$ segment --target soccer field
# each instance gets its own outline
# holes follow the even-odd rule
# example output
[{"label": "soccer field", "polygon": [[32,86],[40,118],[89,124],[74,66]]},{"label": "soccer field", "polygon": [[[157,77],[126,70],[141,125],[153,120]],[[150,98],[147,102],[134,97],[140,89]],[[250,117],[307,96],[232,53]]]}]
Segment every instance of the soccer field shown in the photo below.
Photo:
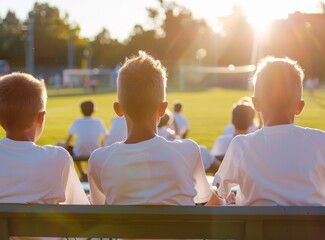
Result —
[{"label": "soccer field", "polygon": [[[228,123],[230,119],[231,109],[233,103],[243,96],[252,96],[252,91],[226,89],[218,88],[210,88],[212,89],[178,92],[180,91],[172,91],[167,93],[167,100],[171,109],[174,100],[179,100],[183,102],[184,106],[184,114],[188,119],[190,126],[189,138],[193,139],[199,144],[205,145],[210,149],[214,142],[216,137],[222,134],[223,129]],[[113,102],[117,100],[115,92],[101,92],[94,94],[84,94],[82,90],[78,89],[68,90],[64,89],[57,92],[50,90],[48,99],[45,130],[37,143],[41,145],[50,144],[55,145],[57,141],[66,139],[68,130],[73,120],[82,116],[79,107],[80,102],[85,99],[92,99],[96,104],[96,110],[94,117],[102,118],[108,130],[110,128],[111,120],[115,115],[112,106]],[[296,120],[297,124],[307,127],[317,128],[325,130],[325,93],[322,91],[317,91],[313,99],[309,98],[305,93],[306,106],[302,113]],[[4,137],[4,132],[1,128],[0,137]]]}]

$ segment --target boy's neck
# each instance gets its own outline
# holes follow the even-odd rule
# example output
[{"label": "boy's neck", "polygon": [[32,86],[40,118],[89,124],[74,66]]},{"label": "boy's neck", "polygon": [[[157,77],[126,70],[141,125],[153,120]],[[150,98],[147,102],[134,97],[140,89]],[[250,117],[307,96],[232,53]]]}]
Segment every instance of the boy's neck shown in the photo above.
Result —
[{"label": "boy's neck", "polygon": [[293,124],[294,122],[294,115],[288,114],[287,115],[283,114],[274,114],[271,116],[267,116],[263,115],[263,122],[264,126],[273,126],[280,125]]},{"label": "boy's neck", "polygon": [[126,118],[128,135],[126,140],[125,143],[128,144],[138,143],[144,141],[151,139],[157,135],[157,127],[155,122],[153,121],[143,121],[135,122],[131,120]]},{"label": "boy's neck", "polygon": [[240,130],[236,129],[235,130],[234,136],[245,134],[249,133],[248,132],[248,129],[244,130]]},{"label": "boy's neck", "polygon": [[35,134],[32,133],[28,131],[19,132],[11,131],[7,131],[6,133],[6,137],[9,139],[16,141],[30,141],[35,142],[35,138],[36,138]]}]

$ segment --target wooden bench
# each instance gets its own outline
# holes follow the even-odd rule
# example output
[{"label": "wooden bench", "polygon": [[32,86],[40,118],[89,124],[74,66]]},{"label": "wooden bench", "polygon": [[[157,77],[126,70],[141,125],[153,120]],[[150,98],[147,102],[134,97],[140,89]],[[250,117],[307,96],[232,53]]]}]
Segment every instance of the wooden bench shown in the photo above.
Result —
[{"label": "wooden bench", "polygon": [[226,207],[184,206],[111,206],[104,205],[98,206],[58,205],[32,205],[10,204],[0,204],[0,239],[5,240],[12,236],[26,236],[37,237],[41,236],[54,237],[89,237],[132,238],[152,238],[223,239],[245,239],[250,240],[277,239],[325,239],[325,207]]}]

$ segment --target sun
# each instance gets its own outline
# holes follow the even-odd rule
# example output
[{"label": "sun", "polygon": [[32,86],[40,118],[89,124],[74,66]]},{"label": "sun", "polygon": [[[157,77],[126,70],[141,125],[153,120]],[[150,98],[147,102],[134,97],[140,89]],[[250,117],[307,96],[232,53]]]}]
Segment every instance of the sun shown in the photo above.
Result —
[{"label": "sun", "polygon": [[279,2],[269,1],[254,1],[246,1],[246,4],[242,4],[242,8],[247,18],[247,20],[254,28],[256,33],[261,36],[265,35],[269,30],[271,23],[276,19],[283,19],[287,17],[289,12],[290,6],[290,2],[285,0],[281,2],[281,4],[279,7]]},{"label": "sun", "polygon": [[275,20],[270,16],[261,15],[255,14],[257,15],[252,15],[247,17],[248,22],[254,27],[255,32],[259,35],[265,35],[268,31],[272,21]]}]

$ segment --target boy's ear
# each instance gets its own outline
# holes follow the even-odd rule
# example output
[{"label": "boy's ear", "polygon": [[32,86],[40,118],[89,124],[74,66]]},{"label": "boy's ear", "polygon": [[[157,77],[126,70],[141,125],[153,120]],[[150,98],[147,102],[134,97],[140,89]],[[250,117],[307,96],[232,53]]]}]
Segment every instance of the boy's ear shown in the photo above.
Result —
[{"label": "boy's ear", "polygon": [[42,126],[45,120],[46,111],[41,111],[40,113],[39,111],[37,118],[37,122],[39,126]]},{"label": "boy's ear", "polygon": [[122,109],[119,103],[120,102],[114,102],[113,105],[114,110],[117,115],[117,116],[122,117],[124,114]]},{"label": "boy's ear", "polygon": [[299,115],[302,111],[305,105],[305,102],[302,98],[298,103],[296,108],[295,115]]},{"label": "boy's ear", "polygon": [[256,112],[260,112],[261,110],[261,106],[259,102],[259,99],[253,96],[251,99],[252,99],[252,101],[254,108]]},{"label": "boy's ear", "polygon": [[162,102],[159,107],[158,111],[159,117],[163,117],[165,114],[166,108],[167,110],[168,102]]}]

